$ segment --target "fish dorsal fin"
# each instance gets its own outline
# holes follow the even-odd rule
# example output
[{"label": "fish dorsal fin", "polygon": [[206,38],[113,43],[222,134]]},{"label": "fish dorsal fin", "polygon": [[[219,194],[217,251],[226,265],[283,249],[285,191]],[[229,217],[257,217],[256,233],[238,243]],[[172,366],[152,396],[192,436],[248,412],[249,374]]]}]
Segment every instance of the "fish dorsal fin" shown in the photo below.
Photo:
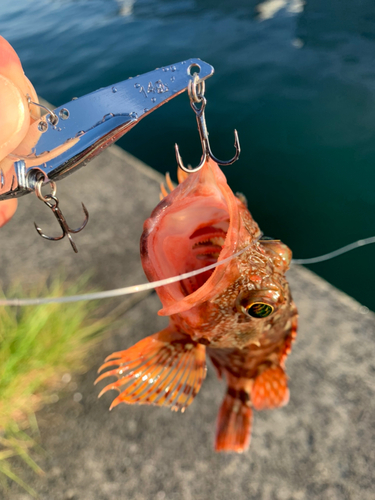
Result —
[{"label": "fish dorsal fin", "polygon": [[180,184],[186,180],[189,176],[189,173],[188,173],[184,171],[180,168],[178,166],[177,171],[177,176],[179,184]]},{"label": "fish dorsal fin", "polygon": [[117,389],[120,393],[112,403],[110,409],[123,402],[130,404],[150,404],[170,407],[176,411],[180,410],[183,412],[191,403],[199,391],[206,373],[205,346],[192,341],[189,336],[176,332],[169,327],[160,332],[142,340],[127,350],[116,352],[109,356],[99,370],[99,372],[108,367],[118,366],[105,372],[97,378],[96,383],[104,378],[111,376],[117,376],[118,380],[107,385],[101,392],[99,396],[112,389]]},{"label": "fish dorsal fin", "polygon": [[[163,182],[160,185],[160,189],[161,191],[159,195],[160,201],[164,199],[168,194],[173,191],[175,187],[171,179],[169,172],[168,171],[165,175],[165,181],[167,186],[168,187],[166,188]],[[177,169],[177,173],[178,183],[180,184],[186,180],[189,176],[189,174],[188,173],[183,171],[183,170],[179,168]],[[168,191],[167,188],[170,190]]]},{"label": "fish dorsal fin", "polygon": [[163,182],[160,185],[160,189],[161,191],[159,195],[160,199],[160,201],[164,199],[168,194],[173,191],[175,187],[173,184],[172,180],[171,180],[169,172],[168,171],[165,175],[165,178],[166,184],[169,190],[169,193],[168,191],[165,186]]}]

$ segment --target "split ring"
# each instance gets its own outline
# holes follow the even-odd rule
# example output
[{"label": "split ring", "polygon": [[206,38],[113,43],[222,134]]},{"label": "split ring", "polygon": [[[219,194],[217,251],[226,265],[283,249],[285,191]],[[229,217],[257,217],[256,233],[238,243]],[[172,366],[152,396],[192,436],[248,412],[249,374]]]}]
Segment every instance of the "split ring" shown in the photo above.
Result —
[{"label": "split ring", "polygon": [[188,94],[191,101],[192,102],[196,103],[200,103],[202,100],[204,96],[205,92],[205,81],[199,79],[199,74],[195,73],[194,72],[193,79],[189,81],[188,86]]},{"label": "split ring", "polygon": [[57,191],[56,183],[52,180],[48,181],[51,186],[52,190],[52,192],[48,195],[44,196],[41,191],[43,184],[45,180],[45,176],[44,176],[37,180],[37,181],[35,185],[35,189],[36,195],[40,200],[46,203],[48,203],[49,202],[51,198],[55,198]]}]

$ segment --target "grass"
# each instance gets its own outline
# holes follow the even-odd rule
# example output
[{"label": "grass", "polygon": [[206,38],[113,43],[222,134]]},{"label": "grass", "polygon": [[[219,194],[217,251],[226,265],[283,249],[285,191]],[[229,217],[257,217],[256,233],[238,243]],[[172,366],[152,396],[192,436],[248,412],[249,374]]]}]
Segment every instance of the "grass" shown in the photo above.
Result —
[{"label": "grass", "polygon": [[8,478],[21,486],[25,490],[33,496],[37,497],[36,492],[16,474],[9,463],[9,459],[16,457],[21,459],[35,472],[40,475],[44,475],[42,470],[32,458],[30,452],[31,450],[36,451],[39,447],[34,439],[21,430],[21,429],[14,420],[3,433],[3,434],[0,438],[0,484],[5,491],[8,486]]},{"label": "grass", "polygon": [[[98,302],[86,301],[67,304],[51,304],[39,306],[19,307],[0,307],[0,484],[5,486],[8,479],[15,481],[27,491],[35,497],[35,492],[17,476],[11,466],[9,459],[17,456],[25,462],[38,474],[42,474],[41,470],[30,456],[30,450],[36,448],[36,441],[23,431],[27,428],[37,430],[35,414],[49,399],[53,390],[61,386],[62,374],[82,372],[86,366],[87,354],[100,339],[100,335],[110,326],[111,318],[102,318],[98,313]],[[83,279],[77,284],[68,287],[60,276],[47,284],[45,280],[27,291],[20,286],[14,287],[6,293],[6,298],[70,295],[87,292],[87,279]]]}]

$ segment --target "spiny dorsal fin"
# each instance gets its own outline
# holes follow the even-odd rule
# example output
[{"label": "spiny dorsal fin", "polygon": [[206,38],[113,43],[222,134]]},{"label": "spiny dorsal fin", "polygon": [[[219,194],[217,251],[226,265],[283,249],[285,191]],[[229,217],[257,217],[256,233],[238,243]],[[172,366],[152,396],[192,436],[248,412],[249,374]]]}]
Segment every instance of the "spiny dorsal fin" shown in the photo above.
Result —
[{"label": "spiny dorsal fin", "polygon": [[177,170],[177,176],[179,184],[180,184],[186,180],[188,178],[189,174],[178,167]]},{"label": "spiny dorsal fin", "polygon": [[[169,192],[172,192],[173,191],[175,187],[173,184],[172,180],[171,180],[169,172],[168,171],[165,175],[166,181],[167,186],[169,190]],[[160,200],[160,201],[165,198],[169,194],[166,188],[165,187],[164,183],[161,183],[160,185],[161,193],[159,194]]]},{"label": "spiny dorsal fin", "polygon": [[112,389],[117,389],[120,393],[111,405],[110,410],[122,402],[130,404],[152,404],[162,406],[168,406],[177,412],[180,408],[182,412],[189,406],[199,391],[206,373],[205,346],[194,342],[186,335],[175,332],[170,327],[142,340],[127,350],[114,353],[108,357],[99,372],[108,367],[117,366],[99,376],[95,383],[109,376],[117,376],[118,380],[106,386],[101,392],[99,396]]}]

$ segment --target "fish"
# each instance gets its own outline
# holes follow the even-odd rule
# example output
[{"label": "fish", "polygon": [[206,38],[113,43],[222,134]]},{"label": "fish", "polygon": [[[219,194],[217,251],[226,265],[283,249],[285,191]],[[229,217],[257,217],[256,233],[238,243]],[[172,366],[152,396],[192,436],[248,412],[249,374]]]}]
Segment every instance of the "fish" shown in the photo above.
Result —
[{"label": "fish", "polygon": [[161,331],[143,339],[128,349],[110,354],[100,368],[96,383],[113,375],[118,379],[106,385],[99,396],[114,388],[119,394],[112,403],[110,409],[121,403],[165,406],[182,413],[193,401],[200,389],[206,374],[207,357],[211,360],[218,377],[226,381],[227,389],[218,415],[214,450],[240,453],[246,451],[250,444],[253,412],[282,407],[290,400],[285,364],[296,336],[298,315],[285,275],[291,261],[292,253],[281,241],[265,237],[250,214],[244,196],[234,194],[219,166],[208,158],[200,171],[189,174],[178,171],[179,185],[175,188],[167,176],[170,193],[162,186],[161,200],[144,224],[140,247],[142,266],[149,281],[154,281],[196,270],[227,258],[242,250],[244,251],[225,264],[195,276],[158,288],[157,292],[162,304],[159,316],[169,316],[169,325]]}]

